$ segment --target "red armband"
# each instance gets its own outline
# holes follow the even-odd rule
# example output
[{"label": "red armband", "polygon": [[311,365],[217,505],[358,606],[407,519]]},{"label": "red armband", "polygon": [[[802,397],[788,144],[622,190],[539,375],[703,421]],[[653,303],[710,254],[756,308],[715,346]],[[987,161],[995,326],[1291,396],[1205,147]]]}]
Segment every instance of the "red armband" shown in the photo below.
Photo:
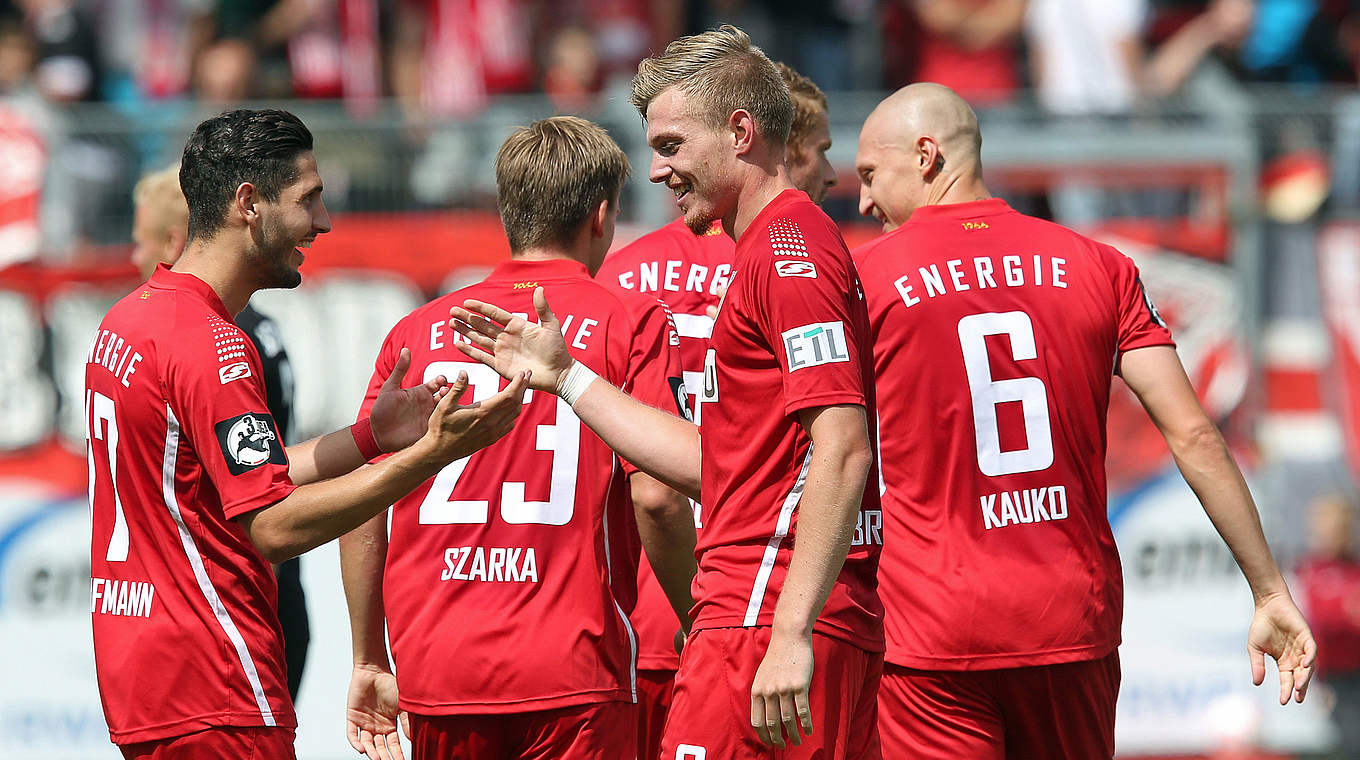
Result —
[{"label": "red armband", "polygon": [[370,417],[365,417],[349,427],[358,449],[366,461],[370,461],[380,456],[384,453],[378,443],[374,434]]}]

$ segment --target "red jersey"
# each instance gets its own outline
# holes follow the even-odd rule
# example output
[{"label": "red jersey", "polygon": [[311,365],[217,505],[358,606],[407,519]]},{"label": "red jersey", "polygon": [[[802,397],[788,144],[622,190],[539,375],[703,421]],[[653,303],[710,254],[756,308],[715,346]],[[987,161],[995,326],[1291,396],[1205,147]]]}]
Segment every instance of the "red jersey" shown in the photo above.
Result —
[{"label": "red jersey", "polygon": [[1352,556],[1332,558],[1314,557],[1305,558],[1296,572],[1297,582],[1302,590],[1302,606],[1307,611],[1309,625],[1324,656],[1318,659],[1318,675],[1324,680],[1333,675],[1345,676],[1360,672],[1360,561]]},{"label": "red jersey", "polygon": [[[797,510],[811,456],[811,439],[798,421],[799,410],[841,404],[864,405],[872,426],[874,398],[867,315],[858,276],[836,225],[801,191],[788,190],[776,197],[757,216],[736,245],[735,266],[706,357],[701,400],[703,530],[699,534],[694,616],[695,628],[770,625],[796,539]],[[875,589],[875,571],[882,542],[878,493],[867,487],[850,552],[814,629],[870,651],[882,651],[882,615]]]},{"label": "red jersey", "polygon": [[[702,235],[696,235],[679,219],[642,237],[609,256],[595,278],[606,285],[651,294],[665,302],[672,313],[680,340],[681,365],[695,423],[699,423],[697,398],[702,382],[703,363],[714,321],[705,313],[708,306],[718,306],[721,292],[730,280],[735,244],[724,232],[717,221]],[[650,670],[677,670],[680,662],[672,641],[679,624],[647,561],[639,563],[638,604],[630,616],[639,634],[639,668]],[[701,506],[692,501],[697,527],[702,527]]]},{"label": "red jersey", "polygon": [[[449,465],[394,506],[384,582],[385,607],[404,709],[421,714],[516,713],[635,698],[636,638],[625,612],[635,604],[637,537],[629,534],[627,474],[631,472],[595,434],[582,425],[567,402],[547,393],[527,392],[524,409],[512,432],[494,445]],[[471,400],[487,399],[506,384],[494,371],[467,357],[454,345],[455,334],[447,324],[450,307],[473,297],[533,317],[532,290],[541,284],[563,327],[564,338],[576,359],[643,402],[675,412],[681,387],[675,336],[662,303],[646,296],[614,293],[592,280],[583,264],[567,260],[502,262],[486,280],[433,301],[399,321],[383,345],[364,406],[367,410],[404,346],[413,352],[405,387],[439,375],[469,374]]]},{"label": "red jersey", "polygon": [[274,573],[234,518],[284,499],[292,490],[284,444],[269,413],[258,352],[209,285],[191,275],[173,272],[161,265],[147,282],[114,305],[102,322],[86,359],[85,390],[90,499],[93,516],[91,558],[94,652],[101,697],[112,740],[121,745],[177,736],[216,726],[296,726],[286,681],[281,631],[275,611],[277,588]]},{"label": "red jersey", "polygon": [[880,590],[887,613],[887,661],[904,667],[949,670],[998,669],[1100,658],[1119,645],[1123,595],[1120,562],[1106,516],[1106,415],[1113,371],[1121,351],[1173,342],[1145,294],[1133,263],[1117,251],[1054,224],[1021,215],[997,198],[973,202],[919,207],[905,225],[857,249],[854,257],[866,284],[880,406],[880,446],[887,551],[880,568]]}]

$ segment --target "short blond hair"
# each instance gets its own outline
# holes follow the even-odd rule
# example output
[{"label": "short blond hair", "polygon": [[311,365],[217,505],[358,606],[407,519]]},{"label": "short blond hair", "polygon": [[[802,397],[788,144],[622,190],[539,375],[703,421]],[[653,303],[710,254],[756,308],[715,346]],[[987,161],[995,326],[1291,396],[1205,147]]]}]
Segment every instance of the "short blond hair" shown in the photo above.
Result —
[{"label": "short blond hair", "polygon": [[615,203],[630,171],[626,155],[602,127],[579,117],[558,116],[540,120],[516,129],[505,141],[498,152],[495,165],[498,207],[512,252],[550,245],[569,245],[579,226],[596,208],[602,200]]},{"label": "short blond hair", "polygon": [[760,48],[754,46],[746,33],[730,24],[717,29],[671,41],[662,54],[642,60],[633,81],[630,101],[646,119],[648,105],[670,87],[676,87],[697,103],[704,118],[717,129],[724,126],[733,112],[742,108],[752,114],[757,130],[765,137],[783,144],[787,141],[793,117],[793,105],[789,90],[775,66]]},{"label": "short blond hair", "polygon": [[168,238],[171,230],[176,229],[187,235],[189,216],[188,205],[179,183],[179,164],[177,163],[143,176],[134,187],[133,198],[135,207],[144,208],[146,216],[152,223],[151,231],[161,240]]},{"label": "short blond hair", "polygon": [[775,62],[776,69],[789,89],[792,97],[793,117],[787,142],[789,147],[795,150],[805,150],[818,115],[826,115],[829,110],[826,96],[813,81],[782,62]]}]

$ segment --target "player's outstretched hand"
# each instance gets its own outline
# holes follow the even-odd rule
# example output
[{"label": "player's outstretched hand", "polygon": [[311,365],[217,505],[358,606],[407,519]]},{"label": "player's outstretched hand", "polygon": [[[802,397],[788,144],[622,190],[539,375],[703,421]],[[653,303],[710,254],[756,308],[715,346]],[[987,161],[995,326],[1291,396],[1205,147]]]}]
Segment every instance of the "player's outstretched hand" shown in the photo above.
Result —
[{"label": "player's outstretched hand", "polygon": [[497,441],[510,431],[523,406],[523,396],[530,378],[528,371],[514,374],[506,388],[487,399],[460,406],[458,402],[469,384],[466,372],[461,372],[448,392],[444,394],[429,417],[425,438],[433,448],[433,458],[445,463],[464,458]]},{"label": "player's outstretched hand", "polygon": [[404,732],[410,737],[409,717],[398,709],[398,692],[396,678],[389,670],[369,666],[355,665],[347,697],[346,712],[346,734],[351,747],[371,760],[405,760],[397,732],[397,720],[399,715]]},{"label": "player's outstretched hand", "polygon": [[370,412],[373,434],[380,448],[386,452],[394,452],[409,446],[424,435],[427,430],[430,416],[439,400],[450,390],[446,376],[440,375],[423,384],[403,389],[401,383],[410,366],[411,354],[409,349],[402,348],[398,359],[391,372],[384,382]]},{"label": "player's outstretched hand", "polygon": [[784,637],[773,633],[770,644],[754,678],[751,694],[751,724],[761,742],[769,746],[780,748],[786,747],[785,734],[789,743],[800,745],[802,740],[799,731],[801,725],[803,734],[811,735],[813,731],[809,694],[813,671],[813,652],[810,637]]},{"label": "player's outstretched hand", "polygon": [[573,363],[561,331],[561,325],[549,307],[542,287],[537,287],[533,294],[534,306],[539,318],[538,325],[494,305],[474,300],[466,300],[463,307],[450,308],[450,326],[470,342],[458,341],[454,344],[467,355],[482,362],[508,378],[519,372],[531,371],[531,388],[552,393],[557,393],[561,381]]},{"label": "player's outstretched hand", "polygon": [[1300,703],[1304,701],[1316,661],[1316,644],[1305,619],[1289,595],[1285,593],[1268,597],[1258,604],[1249,628],[1247,646],[1252,672],[1253,683],[1259,686],[1264,680],[1266,674],[1264,655],[1269,654],[1276,660],[1280,679],[1280,705],[1287,705],[1292,691],[1295,701]]}]

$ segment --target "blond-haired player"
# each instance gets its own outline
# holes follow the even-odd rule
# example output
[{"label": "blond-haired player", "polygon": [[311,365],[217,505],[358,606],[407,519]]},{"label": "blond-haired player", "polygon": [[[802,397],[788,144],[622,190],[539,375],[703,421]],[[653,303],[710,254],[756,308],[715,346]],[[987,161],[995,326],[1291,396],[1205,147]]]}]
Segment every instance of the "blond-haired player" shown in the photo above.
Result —
[{"label": "blond-haired player", "polygon": [[734,269],[704,362],[702,429],[639,404],[571,358],[548,302],[550,288],[535,290],[538,326],[494,305],[472,300],[453,310],[456,327],[472,341],[459,347],[505,374],[532,367],[534,388],[557,393],[572,404],[577,415],[620,454],[705,506],[695,590],[694,633],[686,644],[662,745],[662,757],[683,759],[769,757],[777,747],[783,757],[876,758],[875,692],[882,665],[882,619],[873,578],[881,541],[876,491],[863,488],[874,466],[869,436],[873,406],[867,315],[858,278],[836,226],[791,182],[783,157],[794,104],[774,64],[738,29],[729,26],[672,42],[660,56],[643,61],[633,84],[632,101],[644,117],[653,157],[649,178],[670,188],[690,230],[703,232],[716,220],[737,240]]}]

